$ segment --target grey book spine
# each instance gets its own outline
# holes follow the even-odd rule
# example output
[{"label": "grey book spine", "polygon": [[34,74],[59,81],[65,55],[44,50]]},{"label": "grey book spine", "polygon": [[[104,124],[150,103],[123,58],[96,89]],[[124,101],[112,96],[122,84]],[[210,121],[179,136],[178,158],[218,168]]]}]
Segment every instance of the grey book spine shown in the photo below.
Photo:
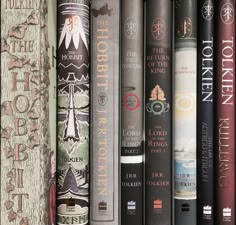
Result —
[{"label": "grey book spine", "polygon": [[121,30],[122,34],[121,45],[121,82],[122,92],[121,129],[121,221],[122,225],[130,225],[132,222],[137,225],[143,225],[143,73],[144,75],[143,66],[143,11],[143,0],[123,0],[121,3]]},{"label": "grey book spine", "polygon": [[91,98],[91,153],[90,157],[91,161],[91,187],[90,191],[91,197],[91,202],[90,225],[96,225],[103,224],[116,225],[120,224],[120,139],[119,141],[120,133],[119,117],[120,115],[120,100],[119,96],[120,90],[120,70],[119,66],[120,48],[119,28],[120,12],[120,4],[118,0],[113,0],[108,2],[103,0],[93,0],[91,3],[91,53],[91,83],[92,87]]},{"label": "grey book spine", "polygon": [[174,53],[174,96],[173,125],[173,130],[174,166],[175,170],[174,171],[175,185],[174,189],[175,207],[175,225],[196,225],[196,147],[197,149],[196,140],[196,110],[197,64],[197,0],[175,0],[175,30]]},{"label": "grey book spine", "polygon": [[57,93],[58,97],[57,112],[57,145],[58,153],[57,157],[58,161],[57,166],[57,224],[61,225],[68,224],[84,225],[88,224],[89,202],[89,101],[89,78],[89,12],[90,0],[61,0],[57,2],[57,27],[58,35],[57,64]]}]

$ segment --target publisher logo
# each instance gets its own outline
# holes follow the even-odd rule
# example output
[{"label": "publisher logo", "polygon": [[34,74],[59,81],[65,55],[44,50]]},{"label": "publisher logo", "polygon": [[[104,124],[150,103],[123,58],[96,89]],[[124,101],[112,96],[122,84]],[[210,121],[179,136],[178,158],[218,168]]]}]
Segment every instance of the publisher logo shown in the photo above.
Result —
[{"label": "publisher logo", "polygon": [[134,39],[137,33],[137,22],[135,18],[131,17],[130,17],[126,19],[124,26],[124,32],[125,34],[128,39]]},{"label": "publisher logo", "polygon": [[164,20],[160,19],[162,18],[157,18],[153,21],[152,26],[152,35],[155,40],[159,40],[163,39],[164,35],[165,37],[166,30],[166,26]]},{"label": "publisher logo", "polygon": [[183,213],[188,213],[186,214],[190,213],[190,205],[187,203],[183,203],[185,204],[182,204],[181,208]]},{"label": "publisher logo", "polygon": [[202,15],[205,20],[211,20],[213,17],[214,12],[213,3],[210,1],[208,1],[204,3],[202,9]]},{"label": "publisher logo", "polygon": [[226,3],[222,6],[221,11],[221,19],[224,24],[232,24],[234,20],[234,9],[232,4],[230,3]]},{"label": "publisher logo", "polygon": [[136,213],[136,201],[128,201],[127,204],[127,214],[130,215],[135,215]]},{"label": "publisher logo", "polygon": [[227,207],[228,208],[223,208],[223,221],[230,222],[231,220],[231,208]]},{"label": "publisher logo", "polygon": [[106,93],[103,92],[99,94],[98,97],[98,103],[102,106],[106,105],[107,101],[108,101],[108,97]]},{"label": "publisher logo", "polygon": [[123,100],[123,104],[124,108],[130,111],[135,110],[140,106],[140,100],[138,96],[134,94],[128,94],[124,96]]},{"label": "publisher logo", "polygon": [[100,214],[106,214],[107,212],[107,202],[101,201],[103,202],[99,202],[98,205],[98,210]]},{"label": "publisher logo", "polygon": [[156,199],[158,200],[154,200],[153,203],[153,208],[155,213],[162,213],[163,204],[162,200]]},{"label": "publisher logo", "polygon": [[212,207],[208,205],[204,206],[203,207],[203,218],[206,219],[212,219],[212,215],[211,217],[212,213]]},{"label": "publisher logo", "polygon": [[177,27],[177,37],[180,38],[186,38],[191,36],[192,32],[192,22],[190,18],[185,17],[179,24]]}]

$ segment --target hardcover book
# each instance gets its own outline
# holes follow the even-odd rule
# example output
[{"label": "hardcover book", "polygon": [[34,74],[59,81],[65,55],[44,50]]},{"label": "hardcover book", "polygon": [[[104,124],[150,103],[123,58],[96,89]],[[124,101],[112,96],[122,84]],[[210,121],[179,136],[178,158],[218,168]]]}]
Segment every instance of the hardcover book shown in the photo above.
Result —
[{"label": "hardcover book", "polygon": [[197,206],[197,220],[200,225],[213,225],[214,219],[214,210],[215,206],[214,201],[214,168],[213,164],[214,160],[214,143],[213,141],[214,125],[214,83],[213,79],[214,75],[214,50],[215,46],[214,39],[214,6],[215,4],[213,0],[200,0],[198,6],[198,44],[197,48],[198,54],[197,66],[198,70],[198,83],[197,90],[198,94],[197,109],[197,140],[198,144],[197,155]]},{"label": "hardcover book", "polygon": [[171,125],[172,97],[172,1],[168,0],[146,0],[146,63],[145,86],[145,223],[148,225],[170,225],[172,222],[172,163],[171,150],[172,146]]},{"label": "hardcover book", "polygon": [[216,55],[215,66],[216,88],[216,123],[215,127],[216,137],[215,141],[216,151],[216,168],[215,166],[216,178],[215,182],[216,188],[216,217],[215,225],[231,225],[235,224],[235,1],[231,0],[221,0],[217,5],[215,16],[216,18]]},{"label": "hardcover book", "polygon": [[143,172],[143,117],[143,76],[144,72],[143,61],[144,52],[143,45],[143,18],[143,0],[123,0],[121,3],[121,60],[121,83],[122,97],[121,102],[122,106],[121,115],[121,205],[121,225],[129,225],[133,223],[137,225],[142,225],[143,223]]},{"label": "hardcover book", "polygon": [[49,46],[54,44],[52,38],[48,39],[48,2],[36,0],[23,2],[15,1],[1,1],[1,205],[0,224],[8,225],[29,224],[33,222],[35,224],[55,224],[55,133],[52,116],[56,114],[56,99],[48,95],[53,92],[56,77],[54,69],[50,69],[49,62]]},{"label": "hardcover book", "polygon": [[113,0],[108,2],[103,0],[92,0],[91,5],[91,71],[92,75],[91,80],[92,89],[91,96],[91,151],[90,155],[91,161],[91,187],[90,192],[91,196],[90,213],[90,225],[97,225],[101,224],[116,225],[120,224],[120,123],[119,119],[120,111],[120,77],[119,56],[120,40],[119,36],[120,4],[118,0]]},{"label": "hardcover book", "polygon": [[196,116],[197,72],[197,0],[175,0],[175,28],[174,51],[174,98],[173,121],[173,140],[175,172],[174,173],[175,184],[174,188],[175,210],[175,225],[196,225],[196,176],[196,135],[197,125]]},{"label": "hardcover book", "polygon": [[57,223],[61,225],[64,224],[76,224],[80,225],[88,224],[89,206],[89,102],[89,89],[90,85],[89,80],[89,57],[90,51],[89,46],[89,16],[90,4],[89,0],[61,0],[57,2],[57,29],[58,33],[57,54],[57,93],[58,97],[57,116],[57,130],[58,134],[57,139],[58,158],[57,175]]}]

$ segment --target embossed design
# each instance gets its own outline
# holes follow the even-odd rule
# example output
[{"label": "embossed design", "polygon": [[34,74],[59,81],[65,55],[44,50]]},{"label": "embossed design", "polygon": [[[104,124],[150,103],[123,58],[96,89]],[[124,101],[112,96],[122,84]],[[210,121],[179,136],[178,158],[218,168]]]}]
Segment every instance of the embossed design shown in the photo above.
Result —
[{"label": "embossed design", "polygon": [[1,108],[1,115],[5,115],[12,116],[13,115],[12,102],[10,101],[6,101],[2,103]]},{"label": "embossed design", "polygon": [[78,49],[80,40],[81,37],[81,39],[85,45],[88,50],[88,46],[86,38],[84,29],[82,25],[81,18],[77,15],[73,15],[75,16],[69,16],[65,19],[64,26],[61,33],[59,43],[59,48],[65,38],[65,43],[66,49],[68,49],[71,42],[73,39],[73,43],[76,49]]},{"label": "embossed design", "polygon": [[169,103],[166,102],[166,100],[164,92],[161,87],[157,84],[152,90],[150,96],[149,101],[146,106],[146,108],[147,112],[151,113],[154,115],[163,115],[170,110],[170,106]]},{"label": "embossed design", "polygon": [[134,39],[136,37],[138,26],[136,19],[132,17],[130,17],[126,19],[124,26],[124,30],[125,34],[128,39]]},{"label": "embossed design", "polygon": [[1,38],[1,52],[9,52],[10,48],[10,45],[8,44],[6,39],[5,38]]},{"label": "embossed design", "polygon": [[232,4],[230,3],[226,3],[222,6],[221,11],[221,19],[223,23],[228,24],[232,24],[234,20],[234,8]]},{"label": "embossed design", "polygon": [[18,39],[20,39],[24,38],[27,27],[27,23],[22,23],[24,24],[18,24],[17,26],[13,26],[8,32],[8,36],[10,37],[14,37]]},{"label": "embossed design", "polygon": [[214,12],[213,3],[210,1],[208,1],[204,3],[202,9],[202,14],[203,18],[207,20],[211,20],[213,18]]},{"label": "embossed design", "polygon": [[181,20],[177,27],[177,37],[180,38],[186,38],[191,36],[192,32],[192,22],[190,18],[184,17],[186,18],[183,18],[182,22]]},{"label": "embossed design", "polygon": [[11,70],[9,69],[20,68],[24,68],[22,67],[30,61],[26,56],[19,58],[15,56],[11,55],[10,57],[10,61],[8,63],[8,69]]},{"label": "embossed design", "polygon": [[123,104],[124,108],[130,111],[136,110],[140,105],[140,101],[139,97],[135,94],[128,94],[124,96],[123,99]]},{"label": "embossed design", "polygon": [[164,20],[160,18],[157,18],[153,21],[152,26],[152,35],[154,39],[159,40],[163,39],[165,35],[166,31],[166,27],[165,22]]},{"label": "embossed design", "polygon": [[106,93],[104,92],[103,92],[99,94],[98,97],[98,103],[103,106],[106,105],[107,101],[108,101],[108,97]]}]

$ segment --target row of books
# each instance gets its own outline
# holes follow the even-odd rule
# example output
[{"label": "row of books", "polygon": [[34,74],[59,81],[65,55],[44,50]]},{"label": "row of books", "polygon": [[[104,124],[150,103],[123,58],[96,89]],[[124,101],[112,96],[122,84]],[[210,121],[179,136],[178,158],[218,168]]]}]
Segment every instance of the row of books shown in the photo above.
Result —
[{"label": "row of books", "polygon": [[235,62],[235,0],[174,0],[112,0],[108,2],[104,0],[9,0],[1,2],[1,192],[0,224],[9,225],[56,225],[75,224],[106,225],[131,225],[157,225],[235,225]]}]

